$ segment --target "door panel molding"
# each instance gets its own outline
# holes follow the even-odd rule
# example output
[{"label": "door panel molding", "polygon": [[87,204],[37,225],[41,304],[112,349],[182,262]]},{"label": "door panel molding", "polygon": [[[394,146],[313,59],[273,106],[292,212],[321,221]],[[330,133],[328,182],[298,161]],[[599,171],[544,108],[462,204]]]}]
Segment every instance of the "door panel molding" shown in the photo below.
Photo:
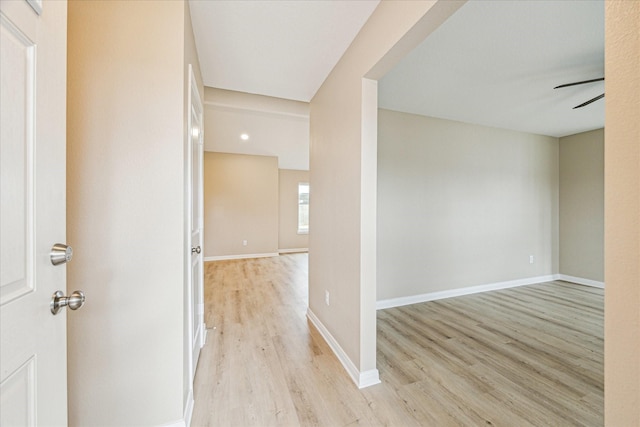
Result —
[{"label": "door panel molding", "polygon": [[34,254],[34,183],[32,166],[34,161],[35,89],[35,58],[36,52],[35,43],[14,24],[4,13],[0,11],[0,38],[2,45],[0,56],[1,97],[0,110],[0,158],[2,174],[0,197],[0,235],[2,235],[0,253],[0,306],[33,292],[35,287],[33,258]]}]

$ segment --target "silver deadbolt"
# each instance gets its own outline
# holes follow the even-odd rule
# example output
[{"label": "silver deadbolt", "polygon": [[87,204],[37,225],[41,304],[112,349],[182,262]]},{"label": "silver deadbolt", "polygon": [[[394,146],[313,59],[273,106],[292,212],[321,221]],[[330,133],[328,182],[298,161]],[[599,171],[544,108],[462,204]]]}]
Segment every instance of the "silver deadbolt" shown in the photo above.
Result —
[{"label": "silver deadbolt", "polygon": [[71,261],[73,255],[73,251],[72,247],[61,243],[57,243],[53,245],[50,254],[50,258],[53,265],[59,265]]},{"label": "silver deadbolt", "polygon": [[69,297],[65,297],[62,291],[58,290],[53,294],[52,299],[50,305],[51,312],[55,315],[59,312],[62,307],[68,306],[72,310],[76,310],[83,306],[85,300],[85,296],[83,292],[77,290],[72,293]]}]

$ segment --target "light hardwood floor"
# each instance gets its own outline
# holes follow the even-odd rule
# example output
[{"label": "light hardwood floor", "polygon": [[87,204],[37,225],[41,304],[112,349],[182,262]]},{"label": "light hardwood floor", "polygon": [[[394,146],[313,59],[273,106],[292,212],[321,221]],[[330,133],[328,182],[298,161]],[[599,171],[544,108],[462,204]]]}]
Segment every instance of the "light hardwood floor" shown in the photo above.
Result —
[{"label": "light hardwood floor", "polygon": [[358,390],[322,338],[306,319],[307,295],[307,254],[293,254],[273,258],[210,262],[205,265],[206,324],[209,329],[207,342],[200,357],[195,386],[195,404],[192,426],[345,426],[349,425],[432,426],[603,426],[603,290],[561,282],[552,282],[389,309],[378,312],[378,363],[382,384]]}]

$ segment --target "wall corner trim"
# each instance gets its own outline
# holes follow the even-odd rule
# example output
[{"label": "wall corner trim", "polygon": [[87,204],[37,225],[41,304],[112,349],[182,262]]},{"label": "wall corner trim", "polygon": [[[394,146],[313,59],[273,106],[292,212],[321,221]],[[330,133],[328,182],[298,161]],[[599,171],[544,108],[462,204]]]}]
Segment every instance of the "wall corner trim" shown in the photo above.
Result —
[{"label": "wall corner trim", "polygon": [[272,253],[268,253],[250,254],[226,255],[222,256],[214,256],[204,257],[204,262],[214,261],[229,260],[244,259],[259,258],[272,257],[276,257],[280,255],[276,252]]},{"label": "wall corner trim", "polygon": [[310,307],[307,310],[307,317],[324,339],[343,366],[355,384],[360,389],[381,383],[378,370],[376,369],[360,372],[332,335],[312,311]]},{"label": "wall corner trim", "polygon": [[557,280],[560,280],[569,282],[582,285],[594,287],[604,289],[605,287],[605,282],[597,281],[589,279],[566,275],[564,274],[558,274]]},{"label": "wall corner trim", "polygon": [[191,425],[191,421],[195,402],[194,401],[193,388],[190,388],[189,393],[187,397],[187,402],[185,403],[184,416],[184,423],[185,427],[189,427]]},{"label": "wall corner trim", "polygon": [[468,295],[477,293],[529,285],[557,280],[562,280],[557,273],[552,275],[547,275],[501,282],[461,288],[422,294],[418,295],[380,300],[376,302],[376,309],[378,310],[402,306],[454,297]]}]

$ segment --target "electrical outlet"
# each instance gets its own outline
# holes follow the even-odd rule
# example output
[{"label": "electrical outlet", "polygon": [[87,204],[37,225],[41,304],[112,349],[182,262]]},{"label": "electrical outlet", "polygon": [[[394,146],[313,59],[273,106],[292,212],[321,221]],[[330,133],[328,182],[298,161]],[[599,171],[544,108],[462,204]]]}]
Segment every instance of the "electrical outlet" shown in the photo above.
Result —
[{"label": "electrical outlet", "polygon": [[325,290],[325,302],[328,307],[330,304],[330,294],[328,290]]},{"label": "electrical outlet", "polygon": [[247,246],[248,242],[247,240],[243,240],[242,243],[243,246]]},{"label": "electrical outlet", "polygon": [[534,256],[532,255],[530,255],[529,260],[530,264],[533,264],[534,262]]}]

